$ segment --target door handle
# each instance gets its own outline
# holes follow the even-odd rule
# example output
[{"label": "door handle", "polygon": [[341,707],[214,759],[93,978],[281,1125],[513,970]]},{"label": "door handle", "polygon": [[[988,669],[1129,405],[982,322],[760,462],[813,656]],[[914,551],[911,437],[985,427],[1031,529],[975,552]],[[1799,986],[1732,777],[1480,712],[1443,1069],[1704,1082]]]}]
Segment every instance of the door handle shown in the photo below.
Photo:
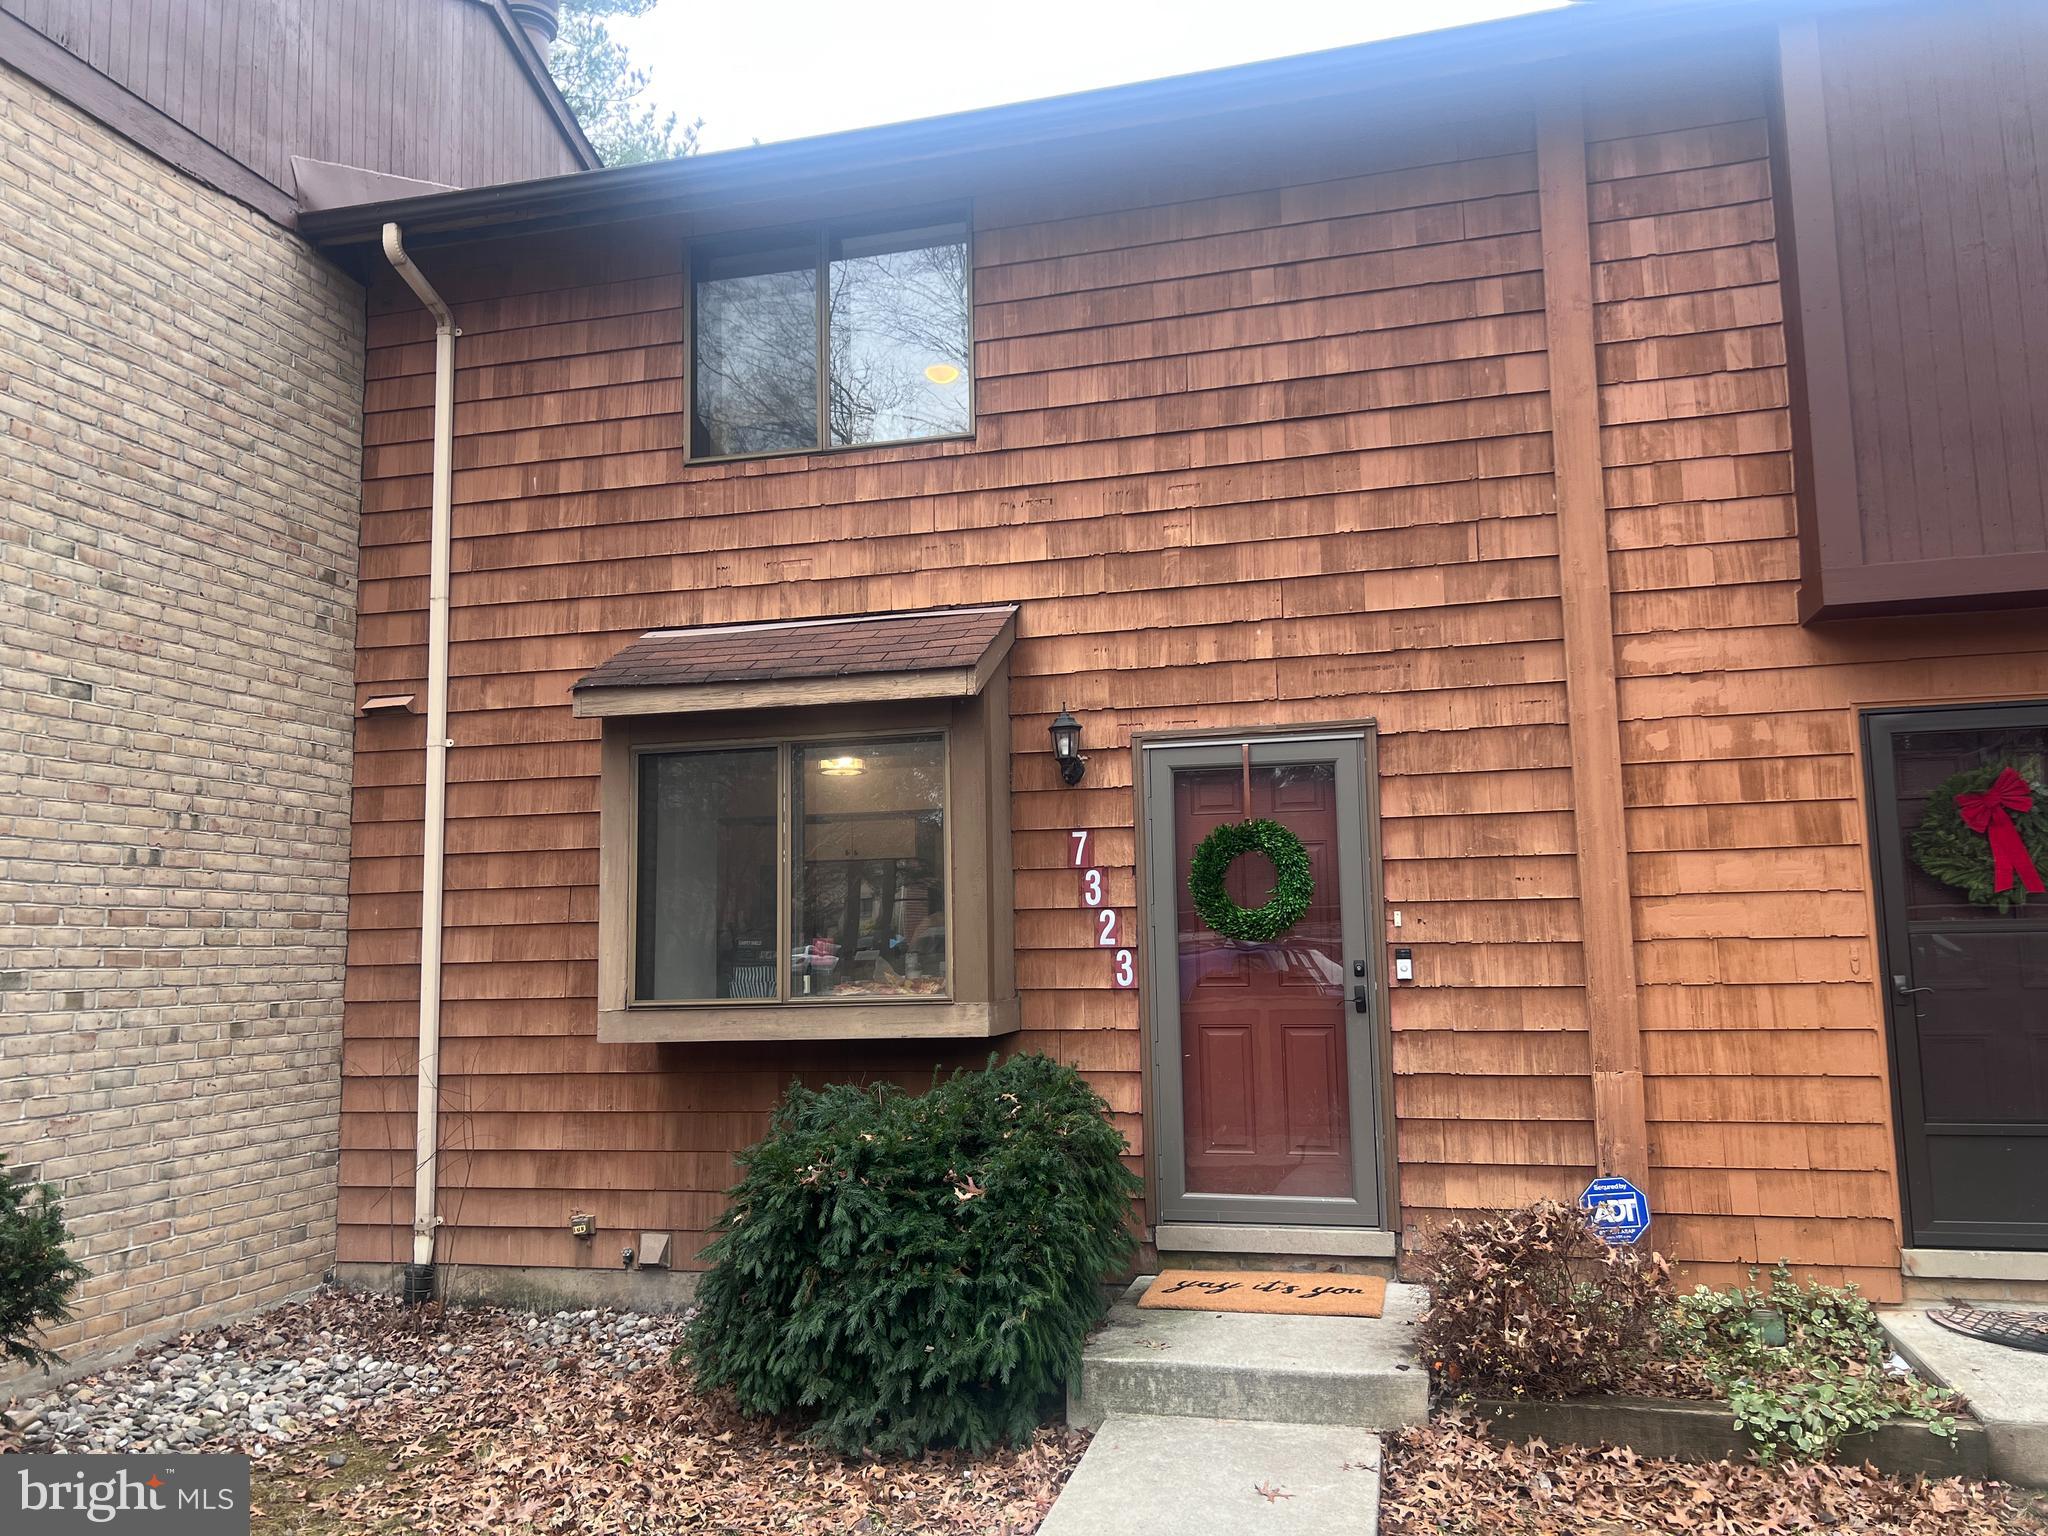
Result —
[{"label": "door handle", "polygon": [[1908,985],[1908,977],[1902,973],[1894,973],[1891,978],[1894,996],[1902,999],[1916,994],[1933,992],[1932,987],[1914,987]]},{"label": "door handle", "polygon": [[1353,992],[1354,1011],[1363,1015],[1369,1011],[1369,1002],[1368,991],[1365,985],[1361,984],[1354,987]]}]

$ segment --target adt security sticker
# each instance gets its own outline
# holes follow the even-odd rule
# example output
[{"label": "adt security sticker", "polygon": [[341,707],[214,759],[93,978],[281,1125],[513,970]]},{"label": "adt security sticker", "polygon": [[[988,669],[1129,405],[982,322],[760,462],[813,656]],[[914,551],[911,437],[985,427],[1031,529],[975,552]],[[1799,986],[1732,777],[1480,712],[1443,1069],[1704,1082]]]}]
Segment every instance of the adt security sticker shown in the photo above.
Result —
[{"label": "adt security sticker", "polygon": [[1579,1205],[1589,1213],[1590,1224],[1605,1241],[1616,1246],[1634,1243],[1642,1238],[1651,1224],[1652,1214],[1647,1196],[1626,1178],[1608,1176],[1593,1179],[1580,1198]]}]

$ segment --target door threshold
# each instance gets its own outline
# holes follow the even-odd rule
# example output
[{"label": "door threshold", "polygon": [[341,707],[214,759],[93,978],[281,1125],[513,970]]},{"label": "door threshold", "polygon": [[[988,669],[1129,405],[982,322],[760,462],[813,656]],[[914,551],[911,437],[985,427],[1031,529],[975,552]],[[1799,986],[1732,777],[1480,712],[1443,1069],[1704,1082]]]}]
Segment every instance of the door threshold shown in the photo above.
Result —
[{"label": "door threshold", "polygon": [[1901,1268],[1904,1275],[1915,1278],[2031,1282],[2048,1282],[2048,1252],[2020,1250],[1990,1250],[1907,1248],[1901,1254]]},{"label": "door threshold", "polygon": [[1397,1233],[1383,1230],[1346,1227],[1275,1226],[1175,1222],[1159,1222],[1155,1229],[1155,1246],[1160,1252],[1294,1255],[1292,1256],[1393,1258],[1397,1250]]}]

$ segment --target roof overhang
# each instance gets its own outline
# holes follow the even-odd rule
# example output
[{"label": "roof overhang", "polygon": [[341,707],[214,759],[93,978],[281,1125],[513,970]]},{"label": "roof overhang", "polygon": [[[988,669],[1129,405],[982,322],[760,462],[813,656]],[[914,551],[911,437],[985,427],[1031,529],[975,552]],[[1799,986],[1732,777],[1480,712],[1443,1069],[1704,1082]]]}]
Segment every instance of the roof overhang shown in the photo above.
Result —
[{"label": "roof overhang", "polygon": [[995,606],[648,632],[572,686],[572,713],[581,718],[609,718],[974,697],[983,691],[1005,660],[1016,635],[1016,605]]},{"label": "roof overhang", "polygon": [[304,233],[331,252],[375,243],[386,220],[402,224],[410,247],[662,216],[686,216],[817,191],[844,193],[872,180],[881,189],[899,189],[908,181],[970,177],[978,165],[1148,133],[1169,146],[1188,124],[1209,121],[1223,128],[1321,103],[1371,100],[1397,110],[1419,110],[1453,82],[1515,71],[1541,73],[1565,58],[1686,46],[1748,28],[1774,30],[1788,16],[1869,6],[1879,0],[1581,0],[1554,10],[1274,60],[866,129],[646,164],[310,213],[301,220]]}]

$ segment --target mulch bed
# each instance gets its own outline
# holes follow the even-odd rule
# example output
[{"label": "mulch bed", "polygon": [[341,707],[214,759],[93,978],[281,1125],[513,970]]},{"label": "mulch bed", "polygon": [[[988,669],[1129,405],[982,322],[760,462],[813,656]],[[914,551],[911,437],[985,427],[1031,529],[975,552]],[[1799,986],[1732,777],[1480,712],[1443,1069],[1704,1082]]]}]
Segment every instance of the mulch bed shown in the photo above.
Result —
[{"label": "mulch bed", "polygon": [[1385,1536],[1618,1536],[1639,1532],[1713,1533],[1717,1536],[1778,1536],[1823,1532],[1859,1536],[2048,1536],[2040,1503],[1991,1482],[1901,1480],[1857,1467],[1720,1461],[1696,1464],[1640,1457],[1626,1448],[1497,1444],[1466,1414],[1441,1414],[1430,1425],[1388,1437],[1380,1527]]},{"label": "mulch bed", "polygon": [[[685,1371],[657,1365],[626,1373],[565,1355],[549,1371],[485,1312],[452,1311],[430,1323],[432,1345],[477,1334],[496,1347],[469,1356],[440,1395],[359,1416],[350,1428],[363,1449],[385,1458],[384,1475],[358,1480],[353,1465],[337,1476],[320,1454],[286,1457],[298,1476],[269,1480],[260,1532],[336,1531],[619,1533],[930,1533],[1019,1536],[1034,1532],[1087,1443],[1086,1436],[1043,1430],[1029,1446],[976,1460],[943,1453],[912,1461],[859,1462],[806,1445],[796,1429],[748,1418],[720,1398],[699,1396]],[[296,1501],[312,1520],[295,1520],[283,1500]],[[388,1336],[377,1347],[388,1352],[403,1345]]]},{"label": "mulch bed", "polygon": [[[497,1309],[404,1309],[386,1300],[329,1291],[243,1323],[178,1340],[166,1349],[226,1347],[293,1356],[339,1353],[421,1367],[419,1389],[330,1414],[283,1444],[236,1425],[191,1450],[255,1450],[253,1494],[255,1536],[434,1536],[438,1533],[605,1536],[652,1532],[713,1536],[1031,1536],[1088,1444],[1088,1436],[1048,1427],[1022,1447],[974,1459],[950,1453],[876,1462],[844,1457],[804,1443],[800,1428],[747,1417],[724,1398],[697,1394],[687,1372],[668,1363],[675,1319],[652,1319],[637,1333],[621,1332],[612,1313],[533,1315]],[[0,1453],[26,1448],[0,1424]]]}]

